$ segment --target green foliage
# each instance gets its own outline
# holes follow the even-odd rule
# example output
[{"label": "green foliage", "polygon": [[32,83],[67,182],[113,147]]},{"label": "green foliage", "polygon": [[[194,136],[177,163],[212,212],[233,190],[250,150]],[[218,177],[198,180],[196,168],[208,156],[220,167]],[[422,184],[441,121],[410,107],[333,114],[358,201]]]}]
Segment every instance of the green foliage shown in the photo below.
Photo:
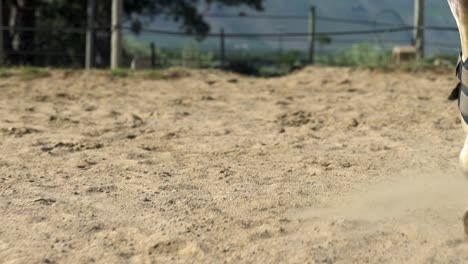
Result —
[{"label": "green foliage", "polygon": [[263,4],[264,0],[206,0],[202,1],[172,0],[124,0],[124,6],[126,14],[133,20],[133,24],[141,24],[139,16],[135,16],[135,14],[143,14],[152,17],[160,15],[164,15],[170,19],[181,22],[183,29],[188,32],[196,33],[202,36],[208,33],[211,27],[206,22],[200,11],[199,7],[200,3],[204,3],[207,6],[215,5],[220,6],[239,6],[244,5],[259,11],[263,9]]},{"label": "green foliage", "polygon": [[456,65],[456,62],[452,62],[453,60],[452,58],[448,59],[443,55],[439,55],[425,60],[413,61],[409,62],[398,65],[393,65],[400,70],[408,72],[430,71],[445,72],[452,72],[454,69],[454,65]]},{"label": "green foliage", "polygon": [[0,78],[7,78],[12,76],[13,74],[12,72],[7,69],[3,68],[0,68]]},{"label": "green foliage", "polygon": [[45,69],[36,67],[22,67],[18,68],[18,76],[25,80],[31,80],[35,79],[44,78],[51,76],[51,73]]},{"label": "green foliage", "polygon": [[227,70],[233,71],[241,74],[268,77],[273,77],[287,74],[296,69],[301,68],[305,65],[304,60],[305,54],[299,51],[291,51],[282,53],[276,52],[230,52],[228,58],[228,65]]},{"label": "green foliage", "polygon": [[178,68],[174,67],[176,68],[172,68],[165,70],[153,70],[143,71],[143,77],[153,80],[171,80],[178,79],[186,77],[189,77],[191,74],[186,69],[182,68]]},{"label": "green foliage", "polygon": [[265,78],[278,77],[286,75],[290,73],[291,73],[291,68],[286,66],[287,65],[282,65],[278,66],[270,66],[260,67],[258,72],[258,76],[261,77]]},{"label": "green foliage", "polygon": [[324,45],[328,45],[332,43],[332,38],[330,36],[324,35],[320,35],[318,38],[318,43],[323,46]]},{"label": "green foliage", "polygon": [[195,41],[194,41],[189,44],[183,47],[181,51],[181,58],[180,58],[183,62],[183,66],[187,66],[188,65],[193,68],[212,68],[214,65],[213,61],[213,57],[214,57],[212,53],[205,53],[201,51],[199,43]]},{"label": "green foliage", "polygon": [[[49,28],[86,28],[86,23],[87,1],[45,0],[17,1],[5,0],[3,7],[11,12],[4,12],[4,21],[8,21],[11,28],[5,31],[5,46],[15,51],[12,55],[7,56],[7,61],[14,65],[70,65],[83,66],[83,48],[85,44],[85,34],[64,33]],[[200,4],[223,6],[236,6],[243,5],[256,10],[262,10],[263,0],[205,0],[199,1],[189,0],[123,0],[125,19],[135,33],[139,32],[144,24],[139,20],[162,16],[178,22],[184,31],[196,34],[202,38],[211,29],[201,13]],[[107,34],[96,34],[96,55],[99,59],[97,66],[107,66],[110,59],[110,42]],[[106,28],[110,27],[111,0],[98,0],[97,5],[95,26],[99,28]],[[125,44],[133,53],[146,53],[146,51],[130,40]],[[49,53],[56,50],[57,55],[49,56],[37,56],[30,54],[15,56],[14,53]],[[13,27],[25,27],[38,28],[36,32],[17,30]]]},{"label": "green foliage", "polygon": [[146,44],[139,41],[135,38],[130,36],[127,36],[123,38],[123,45],[124,49],[130,56],[135,57],[150,56],[151,51],[150,50],[149,45],[146,45]]},{"label": "green foliage", "polygon": [[19,67],[17,68],[0,68],[0,78],[7,78],[16,76],[22,79],[23,80],[31,80],[50,77],[52,75],[51,74],[47,69],[35,67]]},{"label": "green foliage", "polygon": [[111,70],[110,73],[111,76],[117,78],[125,78],[129,76],[129,70],[121,69],[114,69],[116,70]]},{"label": "green foliage", "polygon": [[165,78],[164,74],[161,71],[157,70],[148,70],[150,71],[146,71],[144,74],[145,77],[152,80],[161,80]]},{"label": "green foliage", "polygon": [[427,70],[434,71],[445,71],[449,70],[452,71],[457,60],[457,56],[438,55],[422,60],[411,61],[400,64],[395,64],[392,58],[390,50],[383,49],[378,46],[375,46],[364,43],[354,45],[349,49],[334,55],[324,56],[319,56],[317,60],[321,65],[340,66],[355,67],[382,70],[398,70],[411,72]]},{"label": "green foliage", "polygon": [[368,66],[373,67],[387,65],[391,62],[391,55],[389,51],[384,50],[379,47],[364,43],[362,43],[353,45],[351,49],[339,53],[332,58],[330,62],[332,65],[343,66]]},{"label": "green foliage", "polygon": [[[378,46],[365,43],[360,43],[353,46],[336,54],[317,53],[316,62],[321,65],[337,66],[358,67],[381,70],[399,70],[408,71],[452,69],[456,60],[456,56],[448,56],[444,57],[440,56],[426,60],[405,63],[400,65],[395,65],[392,60],[390,50],[382,48]],[[300,51],[291,51],[287,52],[271,51],[233,51],[231,50],[227,52],[227,58],[225,70],[236,72],[242,74],[263,77],[273,77],[285,75],[302,68],[308,65],[306,52]],[[219,54],[205,51],[201,47],[198,41],[195,40],[181,48],[167,49],[157,49],[157,64],[158,68],[170,68],[180,66],[187,68],[211,68],[220,66],[220,62]],[[145,77],[153,80],[168,79],[166,71],[154,70],[143,73]],[[130,39],[128,46],[135,47],[140,47],[140,51],[135,52],[148,56],[149,46],[138,43],[136,39]],[[118,72],[113,74],[122,77],[123,73]],[[330,41],[326,39],[322,43]]]},{"label": "green foliage", "polygon": [[[300,66],[302,63],[302,58],[306,55],[301,53],[303,52],[292,50],[294,51],[291,51],[278,55],[277,60],[281,65],[298,66]],[[275,54],[272,55],[275,56]]]}]

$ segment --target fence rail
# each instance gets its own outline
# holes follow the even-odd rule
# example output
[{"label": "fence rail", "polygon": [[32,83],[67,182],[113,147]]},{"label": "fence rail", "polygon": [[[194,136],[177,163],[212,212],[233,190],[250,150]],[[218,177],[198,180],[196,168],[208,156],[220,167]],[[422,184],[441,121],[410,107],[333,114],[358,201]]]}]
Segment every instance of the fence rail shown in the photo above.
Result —
[{"label": "fence rail", "polygon": [[[426,31],[449,32],[456,32],[459,30],[455,27],[439,26],[433,26],[417,27],[405,25],[392,26],[386,23],[380,23],[364,20],[352,20],[317,16],[317,19],[339,22],[359,23],[369,25],[384,25],[387,27],[379,28],[358,30],[338,31],[300,32],[233,33],[221,31],[218,33],[212,32],[202,35],[194,33],[162,29],[142,27],[136,34],[132,27],[124,26],[115,26],[115,30],[131,34],[148,36],[153,35],[172,37],[192,38],[219,39],[219,43],[218,58],[214,59],[221,68],[226,64],[226,44],[229,39],[259,40],[272,41],[278,41],[282,53],[284,43],[298,43],[319,42],[321,37],[334,37],[333,42],[345,44],[348,43],[356,43],[369,41],[369,38],[358,38],[350,39],[347,37],[358,36],[363,36],[376,35],[378,40],[380,35],[401,32],[412,32],[419,29]],[[85,36],[90,33],[100,35],[104,34],[110,38],[112,31],[112,27],[110,26],[90,27],[65,27],[49,26],[27,27],[17,27],[0,26],[0,30],[4,32],[23,32],[50,33],[51,37],[69,34],[70,35],[76,35],[83,39],[83,49],[77,52],[57,51],[29,50],[4,50],[3,54],[7,55],[22,56],[53,57],[71,57],[60,60],[56,59],[54,60],[66,63],[70,61],[82,61],[81,65],[89,65],[83,61],[86,57],[88,61],[90,56],[86,56],[85,40]],[[266,19],[305,19],[307,16],[245,16],[249,18]],[[439,47],[445,49],[456,49],[456,46],[438,42],[427,42],[426,45]],[[406,40],[391,39],[385,41],[385,44],[398,44]],[[176,62],[180,62],[184,59],[166,59],[166,61]],[[196,58],[195,62],[203,62],[204,60]],[[101,60],[106,60],[109,58],[101,58]],[[189,64],[193,61],[186,60]],[[345,39],[338,38],[343,36]]]},{"label": "fence rail", "polygon": [[[426,26],[421,28],[410,26],[402,26],[398,27],[392,27],[380,29],[366,30],[339,31],[319,32],[314,33],[300,32],[265,33],[224,33],[224,37],[229,38],[258,38],[281,37],[298,37],[321,36],[359,35],[386,33],[413,31],[417,29],[421,29],[429,31],[445,31],[458,32],[458,28],[454,27],[432,26]],[[20,32],[46,32],[70,34],[85,34],[89,28],[50,27],[21,27],[17,26],[13,27],[4,26],[0,26],[0,30],[8,30]],[[165,30],[152,28],[141,28],[139,32],[165,35],[197,37],[220,37],[222,33],[214,33],[200,34],[178,31]],[[111,27],[92,27],[91,30],[98,32],[104,32],[111,33]],[[133,32],[132,27],[118,27],[118,29]]]},{"label": "fence rail", "polygon": [[[402,32],[413,31],[417,29],[421,29],[429,31],[450,31],[455,32],[459,30],[454,27],[431,26],[421,27],[421,28],[410,26],[399,26],[401,27],[396,27],[380,29],[366,30],[340,31],[318,32],[314,33],[300,32],[266,33],[223,33],[225,34],[217,33],[208,33],[202,37],[221,37],[222,35],[226,38],[256,38],[289,37],[332,36],[355,35],[371,35],[376,34],[387,33]],[[154,29],[148,28],[143,28],[140,32],[164,35],[179,36],[185,37],[190,36],[194,37],[201,36],[194,33],[190,33],[177,31]],[[121,27],[125,30],[131,31],[132,29],[128,27]]]}]

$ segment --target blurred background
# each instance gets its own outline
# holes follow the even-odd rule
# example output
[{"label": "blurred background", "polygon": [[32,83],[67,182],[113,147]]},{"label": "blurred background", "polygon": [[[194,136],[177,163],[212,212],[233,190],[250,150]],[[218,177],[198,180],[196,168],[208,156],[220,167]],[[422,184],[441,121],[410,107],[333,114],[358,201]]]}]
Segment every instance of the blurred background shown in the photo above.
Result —
[{"label": "blurred background", "polygon": [[[276,0],[214,0],[198,1],[168,0],[122,0],[121,24],[116,27],[122,35],[121,67],[132,67],[136,69],[159,68],[178,66],[200,68],[223,68],[251,75],[272,76],[284,74],[310,64],[345,66],[386,66],[399,61],[398,46],[408,54],[408,48],[414,47],[420,63],[431,64],[451,64],[456,59],[459,48],[459,39],[455,24],[446,1],[434,0],[381,0],[377,1],[359,0],[334,1],[316,0],[296,0],[292,1]],[[111,63],[112,2],[117,0],[84,0],[76,1],[54,0],[2,0],[3,42],[2,59],[5,66],[25,65],[81,68],[86,67],[108,67]],[[416,35],[417,15],[421,16],[420,30]],[[409,59],[403,56],[404,61],[413,59],[410,53]],[[90,57],[86,63],[87,50]]]}]

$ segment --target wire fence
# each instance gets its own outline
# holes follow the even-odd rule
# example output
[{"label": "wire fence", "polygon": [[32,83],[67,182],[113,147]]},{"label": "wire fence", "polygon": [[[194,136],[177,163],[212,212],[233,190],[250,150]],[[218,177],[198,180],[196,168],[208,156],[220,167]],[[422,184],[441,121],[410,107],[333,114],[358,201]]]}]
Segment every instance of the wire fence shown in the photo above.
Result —
[{"label": "wire fence", "polygon": [[[407,32],[417,30],[419,27],[409,26],[399,26],[395,27],[391,27],[378,29],[364,30],[331,31],[310,33],[306,32],[291,32],[253,33],[209,33],[204,35],[205,38],[215,37],[217,38],[221,37],[230,38],[254,38],[258,39],[263,38],[294,37],[307,37],[334,36],[357,35],[370,35],[390,33],[401,32]],[[189,37],[201,37],[195,33],[157,29],[147,28],[142,28],[140,31],[141,33]],[[432,26],[426,26],[420,28],[426,31],[443,31],[458,32],[458,28],[454,27]],[[133,28],[127,27],[121,27],[131,33],[132,29]]]},{"label": "wire fence", "polygon": [[[378,53],[388,54],[392,47],[400,45],[413,45],[412,34],[416,27],[404,25],[374,29],[341,30],[335,31],[319,31],[314,33],[302,32],[274,32],[252,33],[216,33],[212,32],[206,35],[202,42],[196,39],[198,35],[177,31],[144,28],[139,35],[134,37],[140,42],[147,42],[145,46],[149,47],[152,41],[157,48],[156,55],[151,65],[159,67],[169,66],[204,67],[210,66],[217,67],[228,65],[229,69],[244,73],[258,74],[259,68],[270,72],[272,67],[284,67],[287,71],[309,63],[309,42],[312,37],[315,43],[316,62],[326,64],[346,64],[346,54],[339,56],[339,52],[346,53],[347,49],[352,53],[376,53],[367,55],[371,58],[379,57]],[[430,39],[425,42],[425,47],[437,49],[439,53],[447,53],[456,56],[459,45]],[[427,26],[422,29],[428,33],[432,32],[436,34],[443,32],[458,34],[458,29],[454,27],[436,26]],[[165,54],[175,47],[179,48],[178,56],[174,54]],[[356,44],[361,45],[360,49],[353,49]],[[126,33],[131,34],[130,28],[125,28]],[[291,16],[286,19],[293,19]]]},{"label": "wire fence", "polygon": [[[133,28],[125,26],[118,28],[125,35],[124,66],[128,67],[132,65],[137,68],[178,66],[197,67],[223,67],[228,64],[232,67],[249,68],[249,64],[257,64],[265,66],[280,64],[286,64],[293,68],[295,64],[307,64],[310,42],[313,38],[319,61],[330,61],[335,53],[350,47],[354,44],[366,44],[377,47],[382,51],[387,51],[392,47],[398,45],[413,45],[411,34],[419,28],[408,25],[356,19],[346,19],[322,16],[317,16],[316,19],[325,23],[340,23],[358,26],[365,26],[374,28],[330,31],[304,32],[223,32],[210,32],[202,36],[193,33],[155,28],[142,28],[136,33]],[[28,64],[40,66],[84,67],[86,49],[85,41],[88,28],[79,28],[46,26],[42,27],[5,27],[0,27],[5,35],[9,35],[12,45],[4,45],[4,53],[7,58],[6,62],[12,64]],[[98,38],[94,63],[98,67],[106,67],[109,63],[111,27],[92,27],[93,32]],[[308,20],[310,16],[280,15],[250,15],[249,14],[205,14],[209,18],[268,20]],[[26,32],[34,34],[34,43],[30,44],[28,49],[18,47],[14,45],[15,34],[19,34]],[[459,45],[428,39],[424,45],[447,51],[459,49]],[[426,26],[421,29],[427,32],[444,32],[456,34],[459,30],[455,27],[437,26]]]}]

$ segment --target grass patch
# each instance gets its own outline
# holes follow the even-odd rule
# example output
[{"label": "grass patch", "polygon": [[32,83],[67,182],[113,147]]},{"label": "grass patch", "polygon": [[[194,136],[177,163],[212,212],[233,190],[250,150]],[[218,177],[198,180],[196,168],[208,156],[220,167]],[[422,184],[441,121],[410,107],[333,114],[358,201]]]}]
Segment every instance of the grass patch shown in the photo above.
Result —
[{"label": "grass patch", "polygon": [[124,78],[129,77],[130,74],[128,70],[122,69],[113,69],[115,70],[111,70],[110,73],[111,77],[120,78]]},{"label": "grass patch", "polygon": [[162,71],[160,70],[147,70],[142,73],[142,76],[148,79],[153,80],[173,80],[180,79],[191,76],[191,73],[187,70],[183,68],[171,68]]},{"label": "grass patch", "polygon": [[261,67],[259,68],[258,77],[268,78],[279,77],[287,75],[292,72],[291,67],[289,67],[284,65],[281,65],[277,66],[267,66]]},{"label": "grass patch", "polygon": [[8,70],[4,68],[0,68],[0,78],[7,78],[12,76],[14,74]]},{"label": "grass patch", "polygon": [[165,71],[164,71],[163,75],[165,80],[173,80],[185,78],[189,77],[192,75],[187,69],[181,68],[172,68]]},{"label": "grass patch", "polygon": [[165,76],[161,71],[157,70],[149,70],[144,72],[144,77],[153,80],[160,80],[165,79]]},{"label": "grass patch", "polygon": [[32,80],[42,78],[50,77],[51,75],[51,73],[45,69],[41,68],[33,67],[20,67],[22,68],[18,68],[18,75],[23,79],[28,80]]},{"label": "grass patch", "polygon": [[171,68],[164,70],[144,70],[138,71],[123,69],[111,70],[110,73],[111,77],[117,78],[136,77],[141,77],[152,80],[173,80],[191,76],[190,72],[183,68]]},{"label": "grass patch", "polygon": [[450,72],[454,71],[456,63],[456,61],[452,61],[451,59],[447,59],[443,57],[436,57],[434,58],[427,59],[425,60],[415,61],[404,63],[400,65],[400,69],[407,72],[432,71],[439,72]]},{"label": "grass patch", "polygon": [[391,63],[387,65],[375,65],[371,66],[369,65],[365,65],[357,66],[357,68],[380,71],[383,72],[392,72],[396,71],[412,73],[422,72],[426,72],[445,73],[453,72],[455,67],[455,63],[451,63],[450,61],[443,61],[443,63],[439,63],[438,60],[428,59],[427,60],[411,61],[406,62],[399,64]]},{"label": "grass patch", "polygon": [[448,71],[453,71],[456,64],[457,57],[454,55],[436,55],[432,57],[419,60],[415,60],[404,62],[400,64],[396,64],[392,56],[391,50],[383,48],[379,46],[365,43],[354,44],[350,49],[341,52],[329,57],[322,61],[321,65],[332,66],[340,66],[381,71],[386,72],[400,71],[413,73],[414,72],[428,71],[444,73]]}]

